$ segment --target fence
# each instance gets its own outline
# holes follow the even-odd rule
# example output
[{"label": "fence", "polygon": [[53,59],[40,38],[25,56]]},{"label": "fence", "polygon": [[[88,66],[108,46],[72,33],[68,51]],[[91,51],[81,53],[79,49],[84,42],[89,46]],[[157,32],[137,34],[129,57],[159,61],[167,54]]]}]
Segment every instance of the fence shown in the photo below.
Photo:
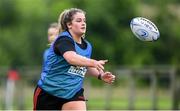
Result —
[{"label": "fence", "polygon": [[[121,80],[124,80],[127,84],[126,88],[128,89],[126,93],[127,93],[127,99],[124,100],[128,103],[126,107],[121,107],[119,103],[120,99],[116,100],[117,108],[115,109],[137,109],[136,107],[137,95],[136,91],[140,89],[136,88],[139,86],[138,81],[141,80],[145,79],[145,82],[149,81],[148,84],[148,88],[149,88],[148,92],[150,93],[150,99],[151,105],[149,109],[163,109],[159,107],[158,106],[159,97],[157,92],[158,92],[159,83],[163,82],[167,85],[167,89],[170,93],[171,108],[168,108],[175,110],[179,109],[180,101],[179,92],[180,94],[180,78],[179,80],[180,73],[180,69],[179,67],[167,66],[155,66],[139,67],[141,68],[135,67],[128,67],[122,66],[113,71],[116,76],[116,81],[112,88],[110,85],[105,85],[104,90],[105,90],[103,99],[105,102],[101,109],[106,109],[106,110],[115,108],[112,104],[112,98],[113,94],[118,95],[116,91],[114,91],[119,89],[119,84],[123,84]],[[32,109],[32,99],[34,87],[36,83],[40,76],[40,71],[41,67],[22,67],[18,68],[18,69],[20,76],[20,80],[15,82],[14,90],[12,95],[14,96],[9,99],[8,101],[6,97],[7,93],[7,78],[8,68],[6,67],[0,67],[0,94],[1,92],[0,99],[0,109]],[[91,98],[93,92],[95,92],[92,84],[90,80],[86,80],[88,81],[85,81],[85,89],[87,89],[86,94],[87,97]],[[89,109],[96,109],[96,106],[90,105],[89,104]],[[93,89],[92,94],[90,90],[90,89]],[[100,87],[99,90],[103,90]]]},{"label": "fence", "polygon": [[143,76],[150,79],[150,87],[151,99],[152,105],[151,109],[155,109],[154,110],[158,109],[157,103],[158,103],[157,89],[158,85],[158,77],[160,78],[159,76],[163,77],[163,76],[169,79],[169,82],[167,80],[167,83],[169,83],[169,88],[170,89],[172,105],[171,103],[171,109],[176,110],[174,109],[179,109],[178,106],[178,105],[180,101],[179,92],[180,94],[180,84],[179,75],[180,73],[177,67],[163,66],[149,66],[147,67],[140,68],[134,67],[121,67],[116,70],[115,71],[115,72],[119,77],[124,76],[128,76],[129,80],[129,103],[128,108],[130,109],[134,109],[135,100],[136,94],[134,93],[136,89],[136,84],[135,77],[139,75],[142,77]]}]

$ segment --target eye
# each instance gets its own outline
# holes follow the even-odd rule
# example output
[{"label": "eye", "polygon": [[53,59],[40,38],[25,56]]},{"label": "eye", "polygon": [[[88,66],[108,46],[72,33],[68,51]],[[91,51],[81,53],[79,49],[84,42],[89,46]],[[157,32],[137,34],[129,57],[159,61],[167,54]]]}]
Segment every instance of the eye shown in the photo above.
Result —
[{"label": "eye", "polygon": [[77,22],[85,22],[86,24],[86,19],[78,18],[74,20]]},{"label": "eye", "polygon": [[79,22],[83,21],[79,18],[75,20],[77,21],[75,22]]}]

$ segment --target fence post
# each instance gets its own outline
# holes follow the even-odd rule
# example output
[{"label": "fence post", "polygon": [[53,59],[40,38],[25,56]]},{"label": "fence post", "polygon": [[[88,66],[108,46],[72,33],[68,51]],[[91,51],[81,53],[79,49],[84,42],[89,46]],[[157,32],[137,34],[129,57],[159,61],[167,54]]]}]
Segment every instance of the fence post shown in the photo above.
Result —
[{"label": "fence post", "polygon": [[150,75],[151,79],[151,90],[152,104],[152,109],[155,110],[157,109],[157,94],[156,96],[157,92],[157,73],[156,75],[157,72],[156,71],[152,71]]},{"label": "fence post", "polygon": [[135,94],[135,80],[134,76],[135,78],[134,74],[135,74],[133,70],[131,70],[129,74],[129,107],[128,105],[129,109],[129,110],[133,110],[134,108]]},{"label": "fence post", "polygon": [[112,87],[110,85],[106,85],[106,89],[105,87],[106,91],[105,102],[105,110],[110,110],[111,108],[111,103],[110,105],[111,101],[111,100],[113,92]]},{"label": "fence post", "polygon": [[180,85],[178,74],[180,74],[180,69],[177,68],[175,72],[175,70],[172,70],[170,74],[171,76],[171,86],[172,90],[171,88],[172,92],[172,110],[178,110],[179,109],[180,95],[179,96],[180,92],[180,87],[179,83]]},{"label": "fence post", "polygon": [[8,110],[12,110],[13,109],[14,95],[15,91],[17,86],[16,85],[17,80],[19,80],[19,73],[16,69],[12,69],[8,71],[8,75],[6,87],[5,103],[5,109]]}]

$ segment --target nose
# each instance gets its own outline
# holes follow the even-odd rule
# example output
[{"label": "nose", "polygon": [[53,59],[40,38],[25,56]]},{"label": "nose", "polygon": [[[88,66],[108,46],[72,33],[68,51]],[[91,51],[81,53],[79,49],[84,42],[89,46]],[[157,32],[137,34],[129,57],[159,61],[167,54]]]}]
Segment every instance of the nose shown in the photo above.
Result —
[{"label": "nose", "polygon": [[82,25],[82,27],[86,27],[86,23],[82,23],[81,27]]},{"label": "nose", "polygon": [[86,25],[86,22],[82,21],[82,25]]}]

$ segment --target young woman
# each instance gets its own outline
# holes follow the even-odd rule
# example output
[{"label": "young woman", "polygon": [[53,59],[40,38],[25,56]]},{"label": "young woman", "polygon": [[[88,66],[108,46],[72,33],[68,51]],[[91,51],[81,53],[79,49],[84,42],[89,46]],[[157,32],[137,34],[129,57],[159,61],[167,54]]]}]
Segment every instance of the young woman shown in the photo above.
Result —
[{"label": "young woman", "polygon": [[86,110],[86,106],[85,99],[83,93],[84,92],[83,85],[83,81],[86,73],[92,75],[105,82],[110,84],[114,82],[115,76],[109,72],[103,72],[104,68],[104,64],[108,61],[106,60],[96,60],[90,58],[92,50],[91,44],[86,40],[84,36],[86,31],[86,20],[85,13],[82,9],[72,8],[71,9],[67,9],[63,11],[60,15],[59,20],[59,24],[62,31],[56,39],[51,46],[48,54],[48,58],[44,65],[41,75],[40,79],[34,93],[34,110]]},{"label": "young woman", "polygon": [[[58,23],[53,22],[55,23],[51,23],[49,27],[47,32],[48,36],[48,47],[44,52],[43,57],[43,61],[46,62],[47,61],[48,51],[50,50],[49,46],[50,47],[52,43],[58,35],[59,34],[59,30]],[[45,63],[44,62],[44,64],[45,64]]]},{"label": "young woman", "polygon": [[54,22],[55,23],[51,23],[49,27],[47,32],[48,34],[48,42],[49,44],[47,45],[51,45],[51,44],[55,39],[58,35],[59,33],[59,28],[58,23]]}]

